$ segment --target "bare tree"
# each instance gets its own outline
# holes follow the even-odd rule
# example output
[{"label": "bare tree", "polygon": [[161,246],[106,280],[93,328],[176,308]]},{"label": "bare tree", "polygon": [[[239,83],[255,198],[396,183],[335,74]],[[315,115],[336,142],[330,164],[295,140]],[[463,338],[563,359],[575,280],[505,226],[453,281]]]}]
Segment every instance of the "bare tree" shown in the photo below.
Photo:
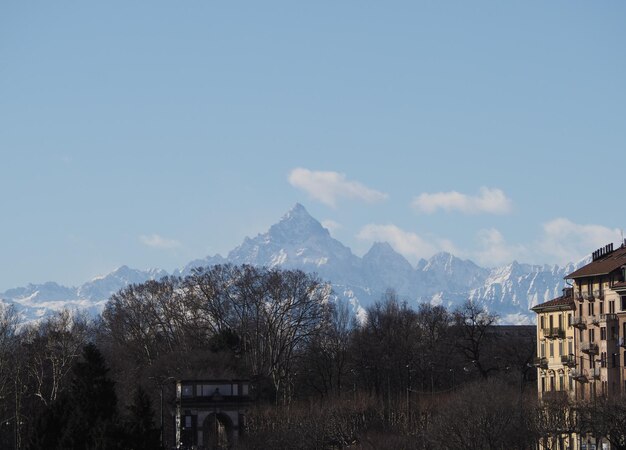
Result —
[{"label": "bare tree", "polygon": [[84,316],[73,314],[67,310],[63,310],[48,317],[41,323],[36,326],[31,326],[24,331],[24,342],[26,353],[28,358],[25,366],[28,374],[33,383],[33,394],[46,405],[56,400],[64,387],[64,383],[73,363],[80,353],[87,340],[88,330],[88,323]]},{"label": "bare tree", "polygon": [[485,357],[488,340],[494,336],[488,333],[497,321],[497,316],[489,313],[483,306],[476,302],[468,301],[453,312],[455,329],[457,338],[456,344],[461,354],[465,357],[467,362],[471,363],[478,371],[483,378],[487,378],[490,373],[502,369],[494,360]]}]

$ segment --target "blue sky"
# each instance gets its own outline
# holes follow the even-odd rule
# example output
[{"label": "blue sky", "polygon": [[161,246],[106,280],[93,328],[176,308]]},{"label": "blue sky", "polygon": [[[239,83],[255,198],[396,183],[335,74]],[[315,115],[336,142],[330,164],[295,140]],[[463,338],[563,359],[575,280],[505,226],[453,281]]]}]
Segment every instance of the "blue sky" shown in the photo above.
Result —
[{"label": "blue sky", "polygon": [[443,249],[490,267],[507,262],[560,263],[574,260],[611,241],[618,242],[625,223],[623,168],[626,164],[626,3],[622,2],[432,2],[273,2],[9,2],[0,5],[0,240],[0,290],[49,279],[73,286],[124,264],[137,268],[158,267],[171,270],[195,258],[229,251],[247,237],[264,231],[298,201],[357,254],[364,254],[374,240],[386,240],[413,262]]}]

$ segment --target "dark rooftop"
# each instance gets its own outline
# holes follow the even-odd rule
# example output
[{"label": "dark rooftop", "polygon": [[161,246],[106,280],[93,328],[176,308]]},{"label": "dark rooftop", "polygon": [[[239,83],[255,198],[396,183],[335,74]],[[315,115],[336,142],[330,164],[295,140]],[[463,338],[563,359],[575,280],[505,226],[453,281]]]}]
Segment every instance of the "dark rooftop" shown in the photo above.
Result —
[{"label": "dark rooftop", "polygon": [[535,306],[531,309],[537,313],[552,310],[560,310],[575,309],[574,299],[571,294],[571,290],[565,289],[566,293],[562,296],[543,303]]},{"label": "dark rooftop", "polygon": [[[626,246],[623,245],[615,250],[602,253],[594,252],[594,260],[590,263],[569,274],[564,278],[571,279],[608,274],[626,264]],[[611,250],[612,248],[612,244],[610,244]]]}]

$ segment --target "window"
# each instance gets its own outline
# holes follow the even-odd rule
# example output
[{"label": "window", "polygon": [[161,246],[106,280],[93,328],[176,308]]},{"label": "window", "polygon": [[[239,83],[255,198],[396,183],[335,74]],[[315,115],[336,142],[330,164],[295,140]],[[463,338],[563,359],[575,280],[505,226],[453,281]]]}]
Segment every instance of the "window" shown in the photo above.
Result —
[{"label": "window", "polygon": [[572,315],[570,312],[568,315],[568,326],[571,327],[572,325]]},{"label": "window", "polygon": [[572,340],[568,340],[568,354],[572,355],[574,353],[573,350],[573,344]]},{"label": "window", "polygon": [[604,314],[604,302],[602,301],[600,302],[599,303],[599,314]]},{"label": "window", "polygon": [[542,315],[540,318],[540,328],[543,330],[545,327],[545,317]]},{"label": "window", "polygon": [[606,340],[607,338],[606,331],[606,327],[601,327],[600,330],[600,339],[602,340]]},{"label": "window", "polygon": [[541,342],[540,347],[540,354],[539,356],[543,358],[544,356],[545,358],[545,342]]},{"label": "window", "polygon": [[550,342],[549,347],[550,352],[550,356],[551,358],[554,357],[554,343],[552,342]]},{"label": "window", "polygon": [[589,342],[591,342],[591,343],[595,341],[595,331],[594,329],[590,329],[589,332]]},{"label": "window", "polygon": [[[545,377],[542,377],[541,380],[541,388],[542,392],[545,392],[546,388],[546,382]],[[626,386],[626,382],[625,380],[625,384]]]},{"label": "window", "polygon": [[602,352],[601,355],[601,367],[607,367],[607,354],[606,352]]},{"label": "window", "polygon": [[558,347],[559,355],[564,355],[564,345],[563,341],[559,341]]},{"label": "window", "polygon": [[622,311],[626,311],[626,295],[623,295],[620,297],[621,301],[621,309]]},{"label": "window", "polygon": [[192,397],[193,395],[193,385],[183,385],[182,388],[182,396],[185,397]]},{"label": "window", "polygon": [[592,383],[591,386],[591,396],[592,398],[596,398],[596,383]]},{"label": "window", "polygon": [[610,300],[612,301],[609,301],[609,313],[611,313],[611,314],[615,313],[615,304],[614,300]]},{"label": "window", "polygon": [[562,373],[560,373],[559,376],[559,389],[561,390],[565,390],[564,374]]}]

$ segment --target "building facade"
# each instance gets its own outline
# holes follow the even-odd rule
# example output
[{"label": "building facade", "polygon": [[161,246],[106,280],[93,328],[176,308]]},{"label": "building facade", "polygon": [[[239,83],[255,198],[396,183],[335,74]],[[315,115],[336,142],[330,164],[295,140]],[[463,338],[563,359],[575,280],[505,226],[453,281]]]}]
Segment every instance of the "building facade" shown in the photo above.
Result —
[{"label": "building facade", "polygon": [[[569,286],[563,292],[563,296],[533,307],[533,311],[537,313],[537,356],[535,363],[538,369],[538,394],[541,401],[559,399],[582,402],[593,401],[597,398],[626,394],[626,343],[626,240],[617,250],[610,244],[593,252],[591,262],[564,277]],[[593,436],[568,435],[555,437],[558,442],[547,442],[539,447],[562,449],[583,450],[610,449],[605,439],[596,443]]]},{"label": "building facade", "polygon": [[193,448],[198,450],[219,449],[228,449],[236,445],[240,434],[245,425],[245,411],[250,403],[249,380],[183,380],[176,383],[176,448]]},{"label": "building facade", "polygon": [[574,379],[576,364],[576,347],[574,321],[575,306],[572,288],[565,288],[562,296],[531,308],[537,314],[537,356],[535,360],[535,365],[538,369],[538,391],[540,399],[565,397],[563,399],[574,399],[576,394],[576,386]]}]

